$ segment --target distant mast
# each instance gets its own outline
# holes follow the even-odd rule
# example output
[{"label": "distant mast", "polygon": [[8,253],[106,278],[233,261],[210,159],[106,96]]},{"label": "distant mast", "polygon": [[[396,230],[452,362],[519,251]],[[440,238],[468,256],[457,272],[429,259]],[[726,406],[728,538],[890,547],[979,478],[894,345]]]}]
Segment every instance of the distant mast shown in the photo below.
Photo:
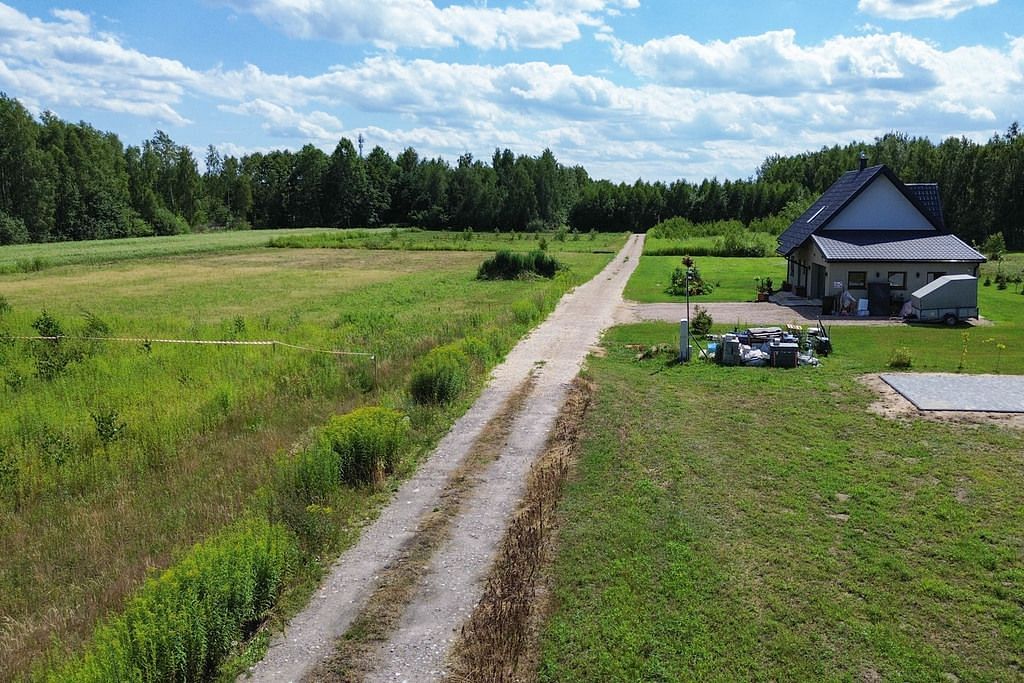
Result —
[{"label": "distant mast", "polygon": [[361,132],[358,136],[358,141],[359,155],[362,159],[363,155],[363,148],[365,140],[363,135]]}]

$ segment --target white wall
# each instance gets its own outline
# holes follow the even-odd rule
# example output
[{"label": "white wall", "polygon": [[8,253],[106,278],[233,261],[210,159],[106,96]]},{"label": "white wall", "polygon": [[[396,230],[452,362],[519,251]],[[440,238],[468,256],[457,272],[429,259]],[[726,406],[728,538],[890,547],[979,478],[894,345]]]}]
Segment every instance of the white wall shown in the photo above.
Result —
[{"label": "white wall", "polygon": [[826,230],[859,229],[885,230],[934,230],[934,228],[909,200],[894,186],[886,176],[880,175],[852,202],[828,224]]}]

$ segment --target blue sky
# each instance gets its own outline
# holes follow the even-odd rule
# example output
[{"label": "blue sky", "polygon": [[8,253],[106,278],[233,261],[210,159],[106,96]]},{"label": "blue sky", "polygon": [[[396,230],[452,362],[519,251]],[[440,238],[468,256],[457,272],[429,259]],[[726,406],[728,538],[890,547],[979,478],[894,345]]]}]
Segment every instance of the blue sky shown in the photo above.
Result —
[{"label": "blue sky", "polygon": [[595,176],[621,181],[748,177],[765,157],[874,137],[895,130],[936,140],[952,135],[984,140],[1024,116],[1024,4],[1021,0],[774,0],[717,2],[681,0],[203,0],[95,1],[0,0],[0,89],[38,113],[47,110],[115,132],[128,144],[138,144],[160,128],[201,156],[208,143],[233,154],[314,144],[330,152],[340,137],[363,137],[395,154],[410,145],[426,156],[489,158],[496,146],[531,155],[550,147],[562,163],[581,163]]}]

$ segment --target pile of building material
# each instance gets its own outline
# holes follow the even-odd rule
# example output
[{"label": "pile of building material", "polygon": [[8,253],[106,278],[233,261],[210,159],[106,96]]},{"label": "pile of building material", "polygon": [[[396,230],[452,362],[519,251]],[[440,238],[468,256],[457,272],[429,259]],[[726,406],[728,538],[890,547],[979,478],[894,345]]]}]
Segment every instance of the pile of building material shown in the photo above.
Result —
[{"label": "pile of building material", "polygon": [[788,325],[785,330],[779,327],[749,328],[742,332],[736,331],[715,337],[709,345],[708,356],[720,365],[788,368],[820,365],[818,355],[827,356],[831,351],[831,340],[822,327],[804,329],[798,326]]}]

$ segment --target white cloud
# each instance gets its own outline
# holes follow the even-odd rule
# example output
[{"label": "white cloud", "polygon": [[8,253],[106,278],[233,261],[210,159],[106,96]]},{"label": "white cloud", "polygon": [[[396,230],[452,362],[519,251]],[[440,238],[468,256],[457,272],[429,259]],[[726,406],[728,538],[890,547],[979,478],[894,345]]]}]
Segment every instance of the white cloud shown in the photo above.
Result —
[{"label": "white cloud", "polygon": [[[900,33],[831,38],[817,45],[801,45],[791,30],[704,44],[682,35],[633,46],[607,37],[617,59],[640,77],[640,83],[624,85],[610,76],[580,73],[567,65],[533,61],[493,64],[450,63],[439,59],[407,59],[384,53],[302,76],[268,72],[256,65],[198,70],[175,60],[148,55],[96,30],[83,14],[58,12],[45,19],[33,18],[0,3],[0,87],[35,111],[63,106],[118,112],[156,123],[189,124],[185,115],[221,120],[214,138],[224,140],[223,125],[239,132],[233,145],[219,145],[225,153],[258,151],[275,139],[293,150],[310,141],[330,151],[342,135],[354,139],[359,132],[394,153],[412,145],[424,156],[456,157],[467,150],[484,159],[498,146],[533,155],[550,146],[563,163],[584,164],[593,176],[621,180],[709,176],[738,177],[750,175],[767,154],[795,152],[898,130],[938,137],[956,133],[984,139],[1019,115],[1024,78],[1024,38],[1007,36],[1004,47],[967,46],[948,50]],[[609,6],[603,0],[568,0],[571,11],[596,11]],[[194,131],[186,142],[201,148],[211,140]],[[550,5],[539,0],[529,7],[546,12]]]},{"label": "white cloud", "polygon": [[963,12],[977,8],[996,4],[999,0],[859,0],[858,9],[863,12],[883,18],[898,20],[909,20],[931,18],[951,19]]},{"label": "white cloud", "polygon": [[448,48],[464,45],[480,49],[559,48],[580,38],[580,25],[598,26],[602,25],[601,14],[617,6],[629,9],[639,7],[639,0],[539,0],[519,7],[493,8],[478,5],[452,4],[440,8],[431,0],[337,0],[330,2],[311,0],[222,0],[238,11],[253,14],[266,24],[278,27],[292,37],[325,39],[351,44],[371,44],[389,50],[405,47],[428,48]]},{"label": "white cloud", "polygon": [[613,52],[618,61],[638,75],[654,81],[684,86],[775,93],[873,88],[918,91],[936,86],[936,67],[941,54],[935,47],[919,39],[898,33],[832,38],[817,46],[804,47],[797,43],[795,30],[787,29],[730,40],[701,43],[686,35],[678,35],[637,45],[613,42]]},{"label": "white cloud", "polygon": [[189,121],[174,108],[187,88],[195,87],[198,75],[178,61],[150,56],[123,46],[113,37],[94,34],[89,17],[75,10],[53,10],[54,22],[32,18],[0,2],[0,86],[9,88],[36,109],[62,105],[82,106],[152,118],[157,122],[183,126]]},{"label": "white cloud", "polygon": [[327,143],[336,142],[342,135],[344,130],[341,121],[335,117],[322,111],[315,111],[308,113],[298,112],[289,106],[271,102],[261,99],[256,99],[237,105],[220,105],[219,110],[247,116],[254,116],[262,120],[262,127],[276,137],[287,138],[294,138],[301,141]]},{"label": "white cloud", "polygon": [[76,10],[64,9],[55,9],[51,12],[54,17],[80,33],[88,33],[91,29],[91,21],[88,15]]}]

